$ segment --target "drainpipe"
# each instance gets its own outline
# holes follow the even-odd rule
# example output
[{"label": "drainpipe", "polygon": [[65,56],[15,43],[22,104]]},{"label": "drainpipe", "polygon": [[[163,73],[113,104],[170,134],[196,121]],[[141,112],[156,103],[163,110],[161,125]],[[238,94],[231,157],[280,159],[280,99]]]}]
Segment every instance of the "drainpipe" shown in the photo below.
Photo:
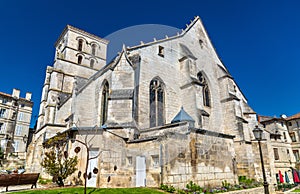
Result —
[{"label": "drainpipe", "polygon": [[161,179],[161,184],[163,184],[163,166],[164,168],[163,161],[163,146],[164,145],[160,144],[160,161],[161,173],[160,171]]}]

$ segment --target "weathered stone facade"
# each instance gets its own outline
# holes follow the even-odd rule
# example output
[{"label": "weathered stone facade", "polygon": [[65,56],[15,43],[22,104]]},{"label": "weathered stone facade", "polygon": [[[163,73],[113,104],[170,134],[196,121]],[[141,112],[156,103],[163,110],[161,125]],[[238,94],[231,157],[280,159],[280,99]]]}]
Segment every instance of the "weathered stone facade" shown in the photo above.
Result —
[{"label": "weathered stone facade", "polygon": [[[252,142],[253,137],[252,130],[257,123],[256,113],[248,106],[247,101],[230,74],[219,58],[201,22],[197,16],[180,35],[128,48],[124,46],[118,56],[110,63],[105,66],[105,58],[107,41],[68,25],[56,43],[56,55],[53,67],[48,67],[42,96],[37,130],[29,151],[27,168],[31,171],[43,171],[39,164],[44,151],[41,147],[43,141],[54,136],[58,132],[71,132],[76,139],[87,138],[92,150],[91,154],[101,152],[100,156],[89,164],[99,167],[99,174],[90,180],[91,186],[110,187],[158,186],[162,183],[171,184],[177,187],[184,187],[189,181],[193,181],[203,186],[215,186],[226,180],[231,183],[236,183],[239,175],[244,175],[250,178],[261,179],[261,170],[257,144]],[[80,159],[79,167],[82,172],[86,162],[84,147],[78,155]],[[81,146],[77,143],[69,143],[69,150],[72,156],[75,146]],[[267,172],[270,172],[270,160],[266,159]],[[263,144],[264,151],[267,155],[267,146]],[[97,60],[97,65],[90,60]]]}]

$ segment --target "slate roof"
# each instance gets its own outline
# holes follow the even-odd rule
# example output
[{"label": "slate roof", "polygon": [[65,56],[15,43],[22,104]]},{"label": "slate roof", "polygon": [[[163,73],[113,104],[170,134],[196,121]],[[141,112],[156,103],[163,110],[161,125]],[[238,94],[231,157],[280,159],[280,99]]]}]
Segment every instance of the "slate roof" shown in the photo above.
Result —
[{"label": "slate roof", "polygon": [[190,121],[195,122],[195,121],[183,108],[182,106],[181,109],[177,115],[175,116],[171,122],[172,123],[180,122],[185,121]]}]

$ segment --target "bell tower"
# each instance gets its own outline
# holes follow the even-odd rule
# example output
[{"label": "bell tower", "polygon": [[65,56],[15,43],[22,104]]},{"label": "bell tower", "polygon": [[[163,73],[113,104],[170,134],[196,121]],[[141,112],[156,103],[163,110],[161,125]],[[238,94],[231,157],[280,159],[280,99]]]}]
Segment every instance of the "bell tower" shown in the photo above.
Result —
[{"label": "bell tower", "polygon": [[59,69],[67,73],[73,74],[81,77],[88,78],[101,68],[106,65],[106,54],[108,41],[99,37],[69,25],[68,24],[56,42],[55,45],[56,50],[54,68]]}]

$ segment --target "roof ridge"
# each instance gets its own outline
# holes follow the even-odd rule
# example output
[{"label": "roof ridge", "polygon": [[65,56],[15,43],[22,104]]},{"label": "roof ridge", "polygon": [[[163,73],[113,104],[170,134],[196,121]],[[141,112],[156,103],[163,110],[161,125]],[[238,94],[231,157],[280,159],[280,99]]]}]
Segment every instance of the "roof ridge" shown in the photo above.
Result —
[{"label": "roof ridge", "polygon": [[186,28],[184,29],[182,29],[181,33],[179,32],[177,32],[177,34],[173,36],[170,36],[170,37],[166,35],[165,38],[159,39],[158,41],[155,37],[153,41],[145,43],[142,41],[140,41],[140,45],[130,46],[132,47],[127,47],[128,50],[132,50],[143,47],[158,43],[173,39],[184,36],[191,28],[197,21],[198,20],[200,20],[200,17],[195,15],[194,20],[189,20],[192,21],[188,24],[186,24]]}]

